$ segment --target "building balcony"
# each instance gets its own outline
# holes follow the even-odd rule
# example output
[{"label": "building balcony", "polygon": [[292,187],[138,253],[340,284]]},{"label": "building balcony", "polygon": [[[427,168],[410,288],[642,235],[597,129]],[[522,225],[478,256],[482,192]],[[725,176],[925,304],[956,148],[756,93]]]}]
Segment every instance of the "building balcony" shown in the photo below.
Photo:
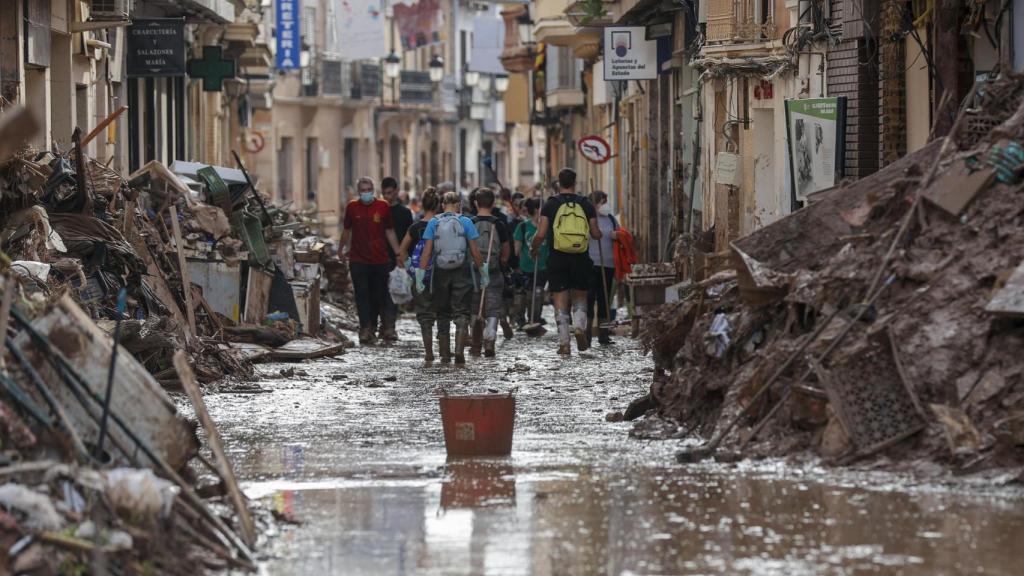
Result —
[{"label": "building balcony", "polygon": [[709,0],[707,11],[707,44],[747,44],[772,41],[778,38],[774,15],[774,3],[769,0]]},{"label": "building balcony", "polygon": [[566,15],[566,11],[570,4],[569,0],[537,0],[534,5],[534,17],[535,23],[533,31],[535,41],[555,46],[569,46],[573,40],[577,29],[569,20]]}]

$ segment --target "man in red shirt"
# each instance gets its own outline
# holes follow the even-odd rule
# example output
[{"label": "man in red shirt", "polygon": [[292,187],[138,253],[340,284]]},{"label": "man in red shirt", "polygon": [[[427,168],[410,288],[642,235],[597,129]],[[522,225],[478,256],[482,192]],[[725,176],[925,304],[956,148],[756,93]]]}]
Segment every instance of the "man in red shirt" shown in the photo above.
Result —
[{"label": "man in red shirt", "polygon": [[360,324],[360,344],[372,345],[376,340],[374,332],[388,294],[388,275],[391,267],[388,245],[396,255],[399,251],[399,244],[395,233],[389,203],[376,197],[374,180],[364,177],[357,181],[358,198],[348,204],[345,211],[340,247],[343,252],[348,247],[347,254]]}]

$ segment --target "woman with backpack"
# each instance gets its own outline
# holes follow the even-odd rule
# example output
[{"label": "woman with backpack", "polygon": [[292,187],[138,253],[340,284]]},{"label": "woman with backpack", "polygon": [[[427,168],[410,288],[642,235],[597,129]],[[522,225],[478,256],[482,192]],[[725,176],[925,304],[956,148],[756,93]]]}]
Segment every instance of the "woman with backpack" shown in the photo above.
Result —
[{"label": "woman with backpack", "polygon": [[434,360],[432,341],[434,324],[436,320],[430,288],[431,267],[429,261],[425,270],[419,267],[425,242],[423,235],[429,223],[437,213],[440,203],[440,198],[435,188],[429,187],[424,191],[420,200],[422,212],[422,217],[409,228],[400,247],[398,261],[404,264],[408,261],[406,266],[413,275],[419,279],[416,285],[423,285],[423,289],[414,288],[414,298],[413,303],[417,321],[420,325],[425,352],[424,361],[431,364]]},{"label": "woman with backpack", "polygon": [[595,302],[597,306],[597,320],[599,327],[599,344],[612,344],[609,328],[600,328],[601,324],[606,324],[613,320],[613,311],[609,309],[615,272],[614,253],[614,241],[617,237],[618,223],[610,211],[607,194],[602,191],[594,191],[588,196],[597,211],[597,221],[603,237],[599,240],[590,242],[588,248],[589,254],[593,264],[589,282],[587,312],[588,319],[587,334],[588,338],[592,337]]},{"label": "woman with backpack", "polygon": [[[433,309],[437,317],[440,357],[442,364],[451,362],[450,337],[450,326],[453,320],[456,326],[455,364],[465,365],[464,350],[468,340],[469,324],[471,316],[470,305],[474,289],[472,263],[480,270],[481,285],[485,287],[489,284],[488,272],[484,267],[484,261],[475,241],[480,236],[471,219],[460,214],[461,200],[458,193],[451,191],[445,193],[441,200],[443,212],[429,221],[423,233],[424,244],[420,257],[419,268],[424,271],[432,267],[430,282]],[[426,289],[424,275],[416,275],[417,290],[422,291]]]}]

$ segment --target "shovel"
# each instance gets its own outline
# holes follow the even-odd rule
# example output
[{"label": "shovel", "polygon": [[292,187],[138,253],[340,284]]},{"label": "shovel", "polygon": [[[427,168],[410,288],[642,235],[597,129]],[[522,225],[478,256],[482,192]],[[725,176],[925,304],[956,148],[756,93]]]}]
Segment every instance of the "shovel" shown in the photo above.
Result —
[{"label": "shovel", "polygon": [[539,266],[536,262],[533,277],[533,282],[531,286],[532,291],[530,308],[531,322],[523,326],[523,330],[528,336],[535,337],[539,337],[546,333],[545,327],[540,323],[536,321],[535,305],[537,290],[537,281]]}]

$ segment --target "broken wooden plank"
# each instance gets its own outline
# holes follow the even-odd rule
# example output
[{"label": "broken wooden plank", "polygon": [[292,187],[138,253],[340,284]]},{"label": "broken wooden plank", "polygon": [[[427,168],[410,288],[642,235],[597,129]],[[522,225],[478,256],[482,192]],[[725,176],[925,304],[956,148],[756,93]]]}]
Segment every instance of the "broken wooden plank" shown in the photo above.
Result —
[{"label": "broken wooden plank", "polygon": [[192,337],[196,337],[197,335],[194,306],[192,299],[190,276],[186,259],[183,250],[184,246],[176,207],[173,204],[168,207],[176,252],[178,257],[179,271],[181,277],[184,297],[185,301],[189,332]]},{"label": "broken wooden plank", "polygon": [[174,354],[173,362],[182,384],[194,407],[197,417],[202,424],[207,433],[207,440],[213,453],[216,458],[217,470],[225,484],[234,507],[239,516],[243,540],[250,547],[254,544],[256,537],[256,529],[245,498],[240,489],[234,473],[233,466],[224,449],[218,429],[207,411],[203,397],[184,351],[179,350]]},{"label": "broken wooden plank", "polygon": [[128,226],[125,236],[135,253],[146,265],[148,274],[151,280],[149,284],[156,296],[164,307],[168,309],[178,331],[186,338],[192,338],[187,329],[186,320],[170,287],[166,280],[160,267],[146,243],[138,233],[134,226]]},{"label": "broken wooden plank", "polygon": [[[175,469],[180,469],[198,451],[198,442],[192,429],[178,412],[173,402],[144,366],[123,348],[117,356],[115,393],[111,398],[111,413],[131,416],[130,422],[136,434],[159,456]],[[69,363],[75,366],[85,386],[99,398],[105,393],[113,342],[69,296],[65,295],[42,316],[33,321],[34,329],[44,334]],[[86,442],[96,442],[98,427],[95,420],[66,386],[53,386],[50,391],[67,412],[68,419]],[[23,332],[15,340],[46,382],[62,382],[61,377],[44,358],[42,351]],[[112,425],[107,432],[116,445],[133,446],[131,439],[118,427]]]},{"label": "broken wooden plank", "polygon": [[258,267],[249,267],[245,306],[242,320],[247,323],[260,324],[267,315],[270,292],[273,280],[273,275]]},{"label": "broken wooden plank", "polygon": [[99,135],[103,129],[104,129],[113,122],[121,115],[128,110],[128,106],[122,106],[109,115],[102,121],[81,140],[81,147],[83,148],[87,147],[89,143]]},{"label": "broken wooden plank", "polygon": [[273,361],[298,361],[328,357],[343,353],[346,347],[345,343],[326,342],[318,339],[302,338],[273,349],[268,358]]},{"label": "broken wooden plank", "polygon": [[994,169],[987,167],[975,170],[969,167],[964,159],[959,159],[954,162],[923,192],[923,196],[933,204],[954,216],[958,216],[974,198],[983,190],[990,186],[996,175]]},{"label": "broken wooden plank", "polygon": [[995,315],[1015,317],[1024,316],[1024,262],[1015,270],[1005,284],[995,295],[985,307],[985,311]]}]

